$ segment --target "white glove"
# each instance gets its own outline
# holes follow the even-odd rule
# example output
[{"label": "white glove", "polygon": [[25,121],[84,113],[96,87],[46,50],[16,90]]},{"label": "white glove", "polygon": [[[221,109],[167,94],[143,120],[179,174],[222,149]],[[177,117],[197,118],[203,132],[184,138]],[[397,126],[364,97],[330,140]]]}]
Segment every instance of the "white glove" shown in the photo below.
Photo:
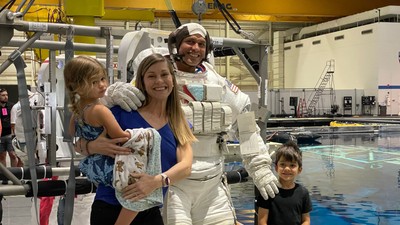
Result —
[{"label": "white glove", "polygon": [[142,92],[131,84],[122,82],[116,82],[108,87],[106,94],[101,100],[103,104],[110,108],[118,104],[123,110],[130,112],[133,108],[133,110],[137,110],[142,105],[142,101],[146,100]]},{"label": "white glove", "polygon": [[269,197],[274,198],[275,194],[279,193],[278,187],[281,187],[277,179],[271,170],[271,165],[272,161],[268,153],[258,155],[254,155],[244,156],[243,163],[247,171],[252,178],[256,186],[265,200],[267,200]]}]

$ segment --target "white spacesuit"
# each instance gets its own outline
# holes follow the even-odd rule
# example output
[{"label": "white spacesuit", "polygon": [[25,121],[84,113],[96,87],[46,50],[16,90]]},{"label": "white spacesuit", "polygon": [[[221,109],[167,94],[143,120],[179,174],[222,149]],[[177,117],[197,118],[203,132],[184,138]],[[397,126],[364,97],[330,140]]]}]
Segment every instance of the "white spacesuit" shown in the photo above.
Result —
[{"label": "white spacesuit", "polygon": [[[165,224],[227,224],[231,225],[235,223],[235,212],[231,201],[229,189],[223,179],[224,158],[225,142],[227,138],[224,134],[228,133],[230,140],[237,138],[237,124],[238,114],[248,112],[251,104],[249,96],[240,91],[237,87],[221,76],[216,72],[212,65],[205,61],[211,50],[211,43],[208,33],[200,24],[190,23],[181,26],[169,36],[168,49],[174,61],[185,60],[179,49],[184,38],[198,34],[206,40],[206,53],[200,65],[196,66],[196,72],[192,73],[177,70],[176,76],[184,101],[183,106],[186,116],[191,124],[194,133],[199,141],[192,145],[194,155],[191,176],[170,186],[168,193],[165,198],[163,215]],[[241,153],[245,167],[254,181],[264,198],[273,197],[278,193],[278,181],[271,171],[271,160],[267,148],[259,134],[259,130],[254,121],[254,131],[246,141],[253,141],[252,146],[256,146],[256,150],[251,153]],[[138,92],[130,85],[118,83],[119,88],[113,88],[109,95],[112,104],[127,105],[121,102],[122,96],[131,96],[133,92]],[[152,52],[162,53],[166,51],[154,48],[138,55],[134,63],[138,63],[147,55]]]},{"label": "white spacesuit", "polygon": [[[17,155],[22,161],[26,165],[28,165],[28,156],[24,149],[25,145],[25,140],[24,129],[22,121],[22,113],[20,101],[18,101],[13,107],[11,111],[11,124],[13,132],[15,136],[12,143],[15,151]],[[32,113],[33,123],[36,128],[35,132],[36,132],[39,139],[42,132],[41,129],[43,125],[43,114],[41,110],[32,110],[31,113]],[[28,94],[30,107],[34,107],[39,105],[43,105],[44,100],[42,96],[38,92],[34,93],[28,90]],[[38,155],[41,156],[40,160],[42,160],[41,163],[44,163],[46,151],[43,140],[38,140],[34,140],[38,142],[37,143],[36,150],[38,150]]]}]

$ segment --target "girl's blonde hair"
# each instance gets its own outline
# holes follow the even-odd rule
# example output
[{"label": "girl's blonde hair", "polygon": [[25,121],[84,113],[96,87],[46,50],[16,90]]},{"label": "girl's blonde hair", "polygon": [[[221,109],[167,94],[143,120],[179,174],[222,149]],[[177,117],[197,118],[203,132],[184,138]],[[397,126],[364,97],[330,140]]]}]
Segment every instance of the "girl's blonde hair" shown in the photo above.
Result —
[{"label": "girl's blonde hair", "polygon": [[166,62],[168,66],[170,72],[172,76],[173,84],[173,89],[167,100],[166,110],[168,117],[168,122],[175,137],[180,145],[184,145],[187,143],[191,143],[197,140],[189,127],[183,111],[181,107],[181,104],[177,88],[177,83],[172,63],[160,54],[152,54],[143,59],[143,60],[138,67],[135,84],[138,89],[145,95],[146,99],[143,105],[148,105],[147,99],[149,98],[148,94],[145,89],[144,80],[144,76],[146,72],[150,67],[156,63],[161,62]]},{"label": "girl's blonde hair", "polygon": [[104,67],[99,61],[94,58],[87,56],[79,56],[72,59],[65,65],[64,71],[64,75],[65,85],[69,95],[70,102],[69,107],[72,113],[76,115],[80,115],[80,109],[79,105],[80,93],[85,93],[85,90],[89,90],[92,86],[91,80],[95,77],[102,76],[106,76],[107,73]]}]

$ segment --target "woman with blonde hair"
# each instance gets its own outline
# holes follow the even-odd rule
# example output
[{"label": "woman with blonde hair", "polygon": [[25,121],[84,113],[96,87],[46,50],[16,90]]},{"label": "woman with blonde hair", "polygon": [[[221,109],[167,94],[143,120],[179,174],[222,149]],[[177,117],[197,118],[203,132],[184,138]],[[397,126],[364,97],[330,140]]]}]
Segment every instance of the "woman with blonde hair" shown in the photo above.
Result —
[{"label": "woman with blonde hair", "polygon": [[[191,145],[196,139],[192,133],[186,120],[180,103],[177,88],[177,84],[173,68],[171,62],[159,54],[151,54],[142,61],[139,66],[136,77],[136,87],[141,90],[146,97],[146,100],[141,108],[136,111],[127,112],[118,106],[111,108],[112,112],[122,129],[140,128],[151,127],[157,130],[162,137],[161,144],[161,161],[162,173],[154,176],[144,173],[130,175],[137,181],[124,189],[123,197],[128,200],[133,201],[140,201],[156,190],[163,187],[164,194],[168,187],[190,175],[193,155]],[[99,184],[96,193],[95,201],[92,205],[91,224],[114,224],[115,221],[119,214],[121,207],[114,194],[114,190],[110,187]],[[151,224],[158,225],[163,223],[159,207],[154,207],[150,209],[140,212],[131,224]],[[96,153],[96,150],[89,147],[89,153]]]}]

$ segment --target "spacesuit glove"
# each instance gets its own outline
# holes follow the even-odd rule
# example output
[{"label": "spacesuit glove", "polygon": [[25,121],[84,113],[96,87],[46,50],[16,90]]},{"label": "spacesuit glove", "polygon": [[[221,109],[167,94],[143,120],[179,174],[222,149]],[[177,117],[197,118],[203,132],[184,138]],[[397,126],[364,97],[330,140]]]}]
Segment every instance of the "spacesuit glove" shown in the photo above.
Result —
[{"label": "spacesuit glove", "polygon": [[251,155],[244,157],[243,162],[246,169],[249,174],[252,178],[254,183],[265,200],[267,200],[269,197],[274,198],[277,193],[279,192],[278,188],[280,185],[277,179],[271,170],[271,165],[272,161],[268,153],[257,155]]},{"label": "spacesuit glove", "polygon": [[103,104],[110,108],[118,104],[123,110],[130,112],[133,108],[133,110],[137,110],[142,105],[142,101],[146,100],[143,94],[140,90],[129,83],[120,82],[116,82],[108,87],[106,94],[101,100]]}]

